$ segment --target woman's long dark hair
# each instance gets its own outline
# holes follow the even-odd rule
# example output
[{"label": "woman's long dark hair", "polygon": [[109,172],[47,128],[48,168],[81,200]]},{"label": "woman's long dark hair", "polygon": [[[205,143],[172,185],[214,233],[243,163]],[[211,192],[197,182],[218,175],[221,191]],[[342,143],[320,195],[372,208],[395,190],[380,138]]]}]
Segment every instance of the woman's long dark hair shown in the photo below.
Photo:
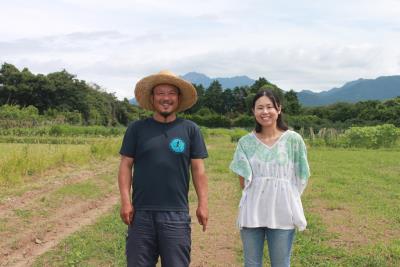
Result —
[{"label": "woman's long dark hair", "polygon": [[[252,108],[254,113],[255,108],[255,104],[258,99],[263,96],[265,96],[269,98],[273,104],[275,109],[278,110],[280,106],[281,110],[280,114],[278,114],[277,123],[277,128],[284,131],[288,130],[288,126],[286,124],[283,120],[282,115],[283,117],[282,110],[282,106],[279,98],[275,92],[267,89],[268,90],[263,90],[257,93],[254,97],[252,103]],[[256,127],[255,125],[255,131],[259,134],[262,130],[262,125],[258,123],[256,119],[255,118]]]}]

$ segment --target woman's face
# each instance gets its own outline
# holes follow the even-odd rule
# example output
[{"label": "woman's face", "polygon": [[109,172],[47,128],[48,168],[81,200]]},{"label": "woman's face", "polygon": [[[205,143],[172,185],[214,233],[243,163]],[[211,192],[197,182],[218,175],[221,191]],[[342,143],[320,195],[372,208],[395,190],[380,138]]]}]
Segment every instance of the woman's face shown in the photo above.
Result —
[{"label": "woman's face", "polygon": [[256,100],[253,112],[254,115],[256,120],[261,126],[266,127],[276,126],[277,118],[281,111],[281,107],[278,107],[278,110],[275,108],[273,103],[270,98],[266,96],[262,96]]}]

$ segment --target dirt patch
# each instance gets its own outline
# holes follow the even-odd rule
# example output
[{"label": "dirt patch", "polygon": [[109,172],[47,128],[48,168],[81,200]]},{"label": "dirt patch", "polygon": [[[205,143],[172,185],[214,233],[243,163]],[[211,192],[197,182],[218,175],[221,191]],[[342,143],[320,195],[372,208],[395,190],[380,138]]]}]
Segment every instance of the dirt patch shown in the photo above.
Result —
[{"label": "dirt patch", "polygon": [[[88,204],[74,205],[70,206],[61,213],[55,214],[55,217],[45,223],[41,223],[42,228],[35,231],[24,231],[24,238],[20,239],[18,244],[18,248],[10,249],[3,254],[5,264],[0,265],[1,266],[9,266],[22,267],[31,266],[36,258],[50,249],[56,246],[63,239],[85,226],[94,223],[98,217],[111,209],[118,201],[118,196],[114,195]],[[56,227],[45,227],[45,224]]]},{"label": "dirt patch", "polygon": [[[237,205],[233,194],[234,190],[232,184],[221,181],[209,187],[215,190],[223,189],[228,191],[225,195],[224,191],[220,196],[216,195],[219,192],[214,192],[214,194],[212,203],[210,203],[209,212],[209,221],[207,231],[203,233],[201,227],[198,223],[195,214],[197,206],[195,204],[191,205],[192,224],[192,250],[191,257],[192,261],[190,266],[194,267],[217,266],[241,266],[237,262],[237,251],[240,246],[239,240],[239,232],[236,226]],[[211,191],[209,195],[213,194]]]},{"label": "dirt patch", "polygon": [[[81,229],[83,226],[93,224],[98,217],[107,212],[118,202],[119,198],[117,183],[99,177],[110,176],[116,176],[118,166],[113,162],[102,162],[91,166],[78,169],[68,167],[68,173],[50,172],[45,173],[52,175],[37,179],[32,179],[32,183],[26,185],[29,190],[25,190],[20,196],[5,197],[0,205],[1,209],[0,232],[0,266],[31,266],[37,257],[54,247],[71,234]],[[198,223],[195,215],[197,203],[192,203],[190,208],[192,219],[192,267],[207,266],[240,266],[237,260],[237,251],[241,247],[240,243],[239,232],[235,225],[237,212],[237,185],[222,179],[217,181],[210,181],[210,202],[209,211],[210,217],[207,232],[202,232],[202,228]],[[54,203],[48,200],[53,199],[54,193],[69,185],[87,182],[94,182],[104,193],[94,198],[89,198],[70,196],[60,198],[61,203]],[[191,190],[192,197],[195,192]]]},{"label": "dirt patch", "polygon": [[[115,176],[117,164],[113,161],[109,161],[95,164],[87,168],[75,170],[66,174],[58,175],[51,177],[46,177],[29,185],[32,190],[26,192],[19,196],[5,198],[2,203],[0,215],[2,219],[0,230],[0,255],[1,259],[0,266],[29,266],[34,262],[35,258],[55,246],[64,238],[86,225],[94,223],[97,217],[106,212],[118,202],[118,190],[115,182],[110,189],[110,183],[100,177],[107,175]],[[81,183],[83,181],[92,181],[102,193],[93,198],[77,197],[73,195],[61,197],[55,200],[50,197],[56,190],[68,185]],[[52,199],[51,203],[46,202],[46,199]]]},{"label": "dirt patch", "polygon": [[391,223],[384,219],[373,219],[363,216],[358,213],[350,206],[341,206],[333,207],[329,205],[330,204],[322,200],[313,202],[313,207],[309,209],[312,212],[318,214],[321,218],[324,225],[326,225],[328,232],[333,234],[334,236],[328,243],[334,247],[344,247],[349,249],[361,247],[367,245],[372,245],[376,243],[380,243],[393,240],[400,236],[400,229],[395,229],[390,227]]}]

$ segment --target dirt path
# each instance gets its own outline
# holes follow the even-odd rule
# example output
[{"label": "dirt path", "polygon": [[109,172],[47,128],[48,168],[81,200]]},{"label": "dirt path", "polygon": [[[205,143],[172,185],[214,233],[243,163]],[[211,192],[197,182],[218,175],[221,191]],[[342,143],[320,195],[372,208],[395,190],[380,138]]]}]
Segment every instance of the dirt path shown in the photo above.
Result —
[{"label": "dirt path", "polygon": [[400,236],[400,230],[394,223],[382,218],[377,218],[369,217],[366,215],[361,215],[350,205],[344,205],[336,207],[332,207],[328,201],[318,200],[314,200],[312,207],[309,208],[309,211],[319,215],[321,218],[323,223],[327,228],[328,232],[334,234],[334,237],[328,243],[333,247],[344,247],[350,250],[357,249],[367,245],[371,246],[377,243],[387,243],[391,242]]},{"label": "dirt path", "polygon": [[33,181],[26,185],[21,189],[25,192],[21,195],[17,193],[12,196],[7,196],[0,204],[0,217],[3,217],[12,212],[12,210],[24,207],[29,202],[30,202],[38,197],[42,197],[58,188],[68,184],[71,184],[86,180],[100,172],[88,169],[84,169],[74,170],[70,167],[66,167],[61,171],[57,171],[58,174],[48,174],[55,171],[52,170],[48,173],[42,174],[47,178],[41,179],[38,175],[32,178]]},{"label": "dirt path", "polygon": [[[30,266],[35,258],[55,246],[64,238],[86,225],[94,223],[98,217],[111,209],[118,201],[118,195],[115,180],[117,161],[113,160],[90,165],[73,171],[68,167],[54,175],[47,176],[41,180],[29,182],[26,186],[32,188],[19,196],[5,197],[0,206],[0,266]],[[81,184],[87,191],[80,192],[79,188]]]},{"label": "dirt path", "polygon": [[[60,171],[50,171],[44,174],[42,178],[36,177],[24,185],[25,189],[21,193],[3,197],[0,206],[0,267],[14,267],[31,266],[37,257],[56,246],[64,239],[84,226],[93,224],[99,216],[108,212],[120,200],[115,179],[118,163],[117,158],[111,161],[101,162],[84,167],[74,168],[69,166]],[[210,218],[207,231],[203,233],[195,215],[196,205],[195,201],[191,201],[192,229],[192,260],[191,267],[210,266],[240,266],[237,262],[237,251],[240,247],[238,231],[235,226],[237,189],[234,183],[222,179],[217,181],[210,181],[210,204],[209,208]],[[190,200],[196,200],[194,189],[190,191]],[[88,188],[82,192],[81,188]]]},{"label": "dirt path", "polygon": [[30,238],[25,239],[25,243],[17,253],[12,253],[8,255],[9,261],[13,262],[11,266],[20,267],[30,266],[38,256],[39,256],[55,246],[62,240],[71,234],[77,231],[82,227],[88,225],[93,224],[99,216],[107,212],[118,202],[118,196],[111,196],[100,201],[107,204],[91,203],[88,205],[83,205],[79,207],[74,206],[67,209],[66,216],[64,217],[69,217],[68,221],[63,220],[64,216],[60,216],[51,222],[52,224],[57,225],[57,229],[44,234],[41,239],[34,238],[31,233]]},{"label": "dirt path", "polygon": [[209,220],[207,232],[202,232],[202,229],[198,223],[195,214],[196,208],[195,204],[191,205],[192,225],[192,240],[191,267],[226,266],[239,266],[237,259],[237,252],[240,246],[239,232],[235,225],[237,212],[236,197],[236,184],[222,180],[217,182],[210,182],[210,189]]}]

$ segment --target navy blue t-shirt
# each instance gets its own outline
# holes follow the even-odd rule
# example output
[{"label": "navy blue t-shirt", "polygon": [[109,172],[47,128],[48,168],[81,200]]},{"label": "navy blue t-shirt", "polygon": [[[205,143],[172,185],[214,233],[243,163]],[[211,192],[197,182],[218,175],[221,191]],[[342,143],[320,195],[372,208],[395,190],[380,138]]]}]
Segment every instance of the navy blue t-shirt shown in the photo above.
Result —
[{"label": "navy blue t-shirt", "polygon": [[145,119],[136,121],[130,124],[125,134],[120,152],[120,154],[126,156],[134,158],[133,187],[133,204],[136,210],[182,211],[188,211],[189,174],[190,160],[204,158],[208,156],[205,144],[199,128],[194,122],[178,118],[172,122],[166,123],[162,123],[157,121],[152,118]]}]

